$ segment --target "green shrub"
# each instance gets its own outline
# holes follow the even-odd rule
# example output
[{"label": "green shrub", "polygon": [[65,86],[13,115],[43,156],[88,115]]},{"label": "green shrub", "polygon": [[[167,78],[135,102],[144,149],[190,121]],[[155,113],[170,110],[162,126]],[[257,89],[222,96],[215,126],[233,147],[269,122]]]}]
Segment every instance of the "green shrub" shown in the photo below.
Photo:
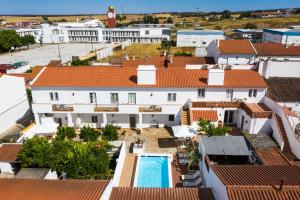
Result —
[{"label": "green shrub", "polygon": [[60,140],[61,141],[66,139],[70,140],[76,137],[75,129],[72,127],[58,127],[58,129],[56,135],[56,140]]},{"label": "green shrub", "polygon": [[93,141],[97,141],[100,135],[100,132],[93,128],[87,127],[83,127],[80,131],[80,139],[86,142]]},{"label": "green shrub", "polygon": [[173,55],[176,56],[184,56],[188,57],[192,56],[192,53],[190,52],[182,51],[178,51]]},{"label": "green shrub", "polygon": [[118,135],[116,127],[115,128],[112,124],[108,124],[103,128],[102,132],[103,132],[102,138],[109,141],[117,140],[118,139]]}]

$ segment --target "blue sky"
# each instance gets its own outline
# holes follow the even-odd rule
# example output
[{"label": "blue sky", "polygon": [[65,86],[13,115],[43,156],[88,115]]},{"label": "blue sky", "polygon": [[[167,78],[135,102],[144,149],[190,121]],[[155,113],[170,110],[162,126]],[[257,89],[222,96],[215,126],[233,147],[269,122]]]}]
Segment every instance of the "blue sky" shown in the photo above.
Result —
[{"label": "blue sky", "polygon": [[232,11],[243,10],[263,9],[280,8],[300,7],[300,0],[0,0],[0,15],[11,14],[79,14],[100,13],[104,13],[109,5],[114,5],[119,13],[123,4],[124,9],[124,13],[139,13],[171,11],[196,11],[198,7],[200,11],[221,11],[225,9],[228,9]]}]

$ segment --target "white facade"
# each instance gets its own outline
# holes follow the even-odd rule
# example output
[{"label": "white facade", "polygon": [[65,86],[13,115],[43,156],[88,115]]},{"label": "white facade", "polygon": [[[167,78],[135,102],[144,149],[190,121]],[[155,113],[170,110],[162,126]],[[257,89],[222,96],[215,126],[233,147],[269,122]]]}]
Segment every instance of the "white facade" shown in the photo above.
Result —
[{"label": "white facade", "polygon": [[40,43],[41,39],[45,44],[58,43],[91,43],[114,42],[118,42],[129,41],[135,43],[159,43],[163,40],[167,39],[168,41],[170,38],[170,28],[158,28],[154,27],[144,28],[120,28],[108,29],[98,20],[87,20],[80,22],[72,22],[58,23],[54,25],[42,24],[41,27],[32,29],[16,29],[17,33],[21,36],[28,35],[33,35],[37,43]]},{"label": "white facade", "polygon": [[3,75],[0,79],[0,89],[1,93],[0,108],[0,133],[2,133],[11,127],[16,124],[17,121],[21,119],[26,115],[29,110],[29,104],[27,98],[25,86],[25,82],[24,78],[5,75]]},{"label": "white facade", "polygon": [[208,47],[208,46],[212,41],[222,39],[220,40],[225,39],[225,37],[224,32],[215,30],[179,30],[181,31],[177,31],[177,47]]},{"label": "white facade", "polygon": [[300,30],[298,29],[264,29],[262,42],[280,43],[286,45],[292,45],[299,46],[300,44]]}]

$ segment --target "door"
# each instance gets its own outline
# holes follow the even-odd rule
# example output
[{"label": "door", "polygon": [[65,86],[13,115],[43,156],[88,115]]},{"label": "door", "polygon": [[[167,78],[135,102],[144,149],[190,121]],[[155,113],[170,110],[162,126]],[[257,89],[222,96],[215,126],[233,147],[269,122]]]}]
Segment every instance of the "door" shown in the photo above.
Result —
[{"label": "door", "polygon": [[242,116],[241,125],[241,129],[243,132],[244,122],[244,118],[246,117]]},{"label": "door", "polygon": [[130,120],[129,118],[130,123],[130,127],[131,129],[135,129],[136,127],[136,116],[130,116]]},{"label": "door", "polygon": [[54,118],[55,123],[59,124],[59,126],[62,126],[62,118]]},{"label": "door", "polygon": [[226,112],[225,110],[224,123],[225,124],[232,124],[234,120],[234,111],[227,110]]}]

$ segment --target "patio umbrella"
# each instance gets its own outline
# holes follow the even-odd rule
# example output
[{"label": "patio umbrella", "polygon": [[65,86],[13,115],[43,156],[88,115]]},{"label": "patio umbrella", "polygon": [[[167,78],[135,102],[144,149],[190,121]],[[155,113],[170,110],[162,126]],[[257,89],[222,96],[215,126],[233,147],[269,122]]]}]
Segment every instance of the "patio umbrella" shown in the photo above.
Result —
[{"label": "patio umbrella", "polygon": [[197,133],[193,128],[193,127],[185,125],[181,126],[173,126],[172,129],[175,137],[180,138],[190,138],[194,137]]}]

